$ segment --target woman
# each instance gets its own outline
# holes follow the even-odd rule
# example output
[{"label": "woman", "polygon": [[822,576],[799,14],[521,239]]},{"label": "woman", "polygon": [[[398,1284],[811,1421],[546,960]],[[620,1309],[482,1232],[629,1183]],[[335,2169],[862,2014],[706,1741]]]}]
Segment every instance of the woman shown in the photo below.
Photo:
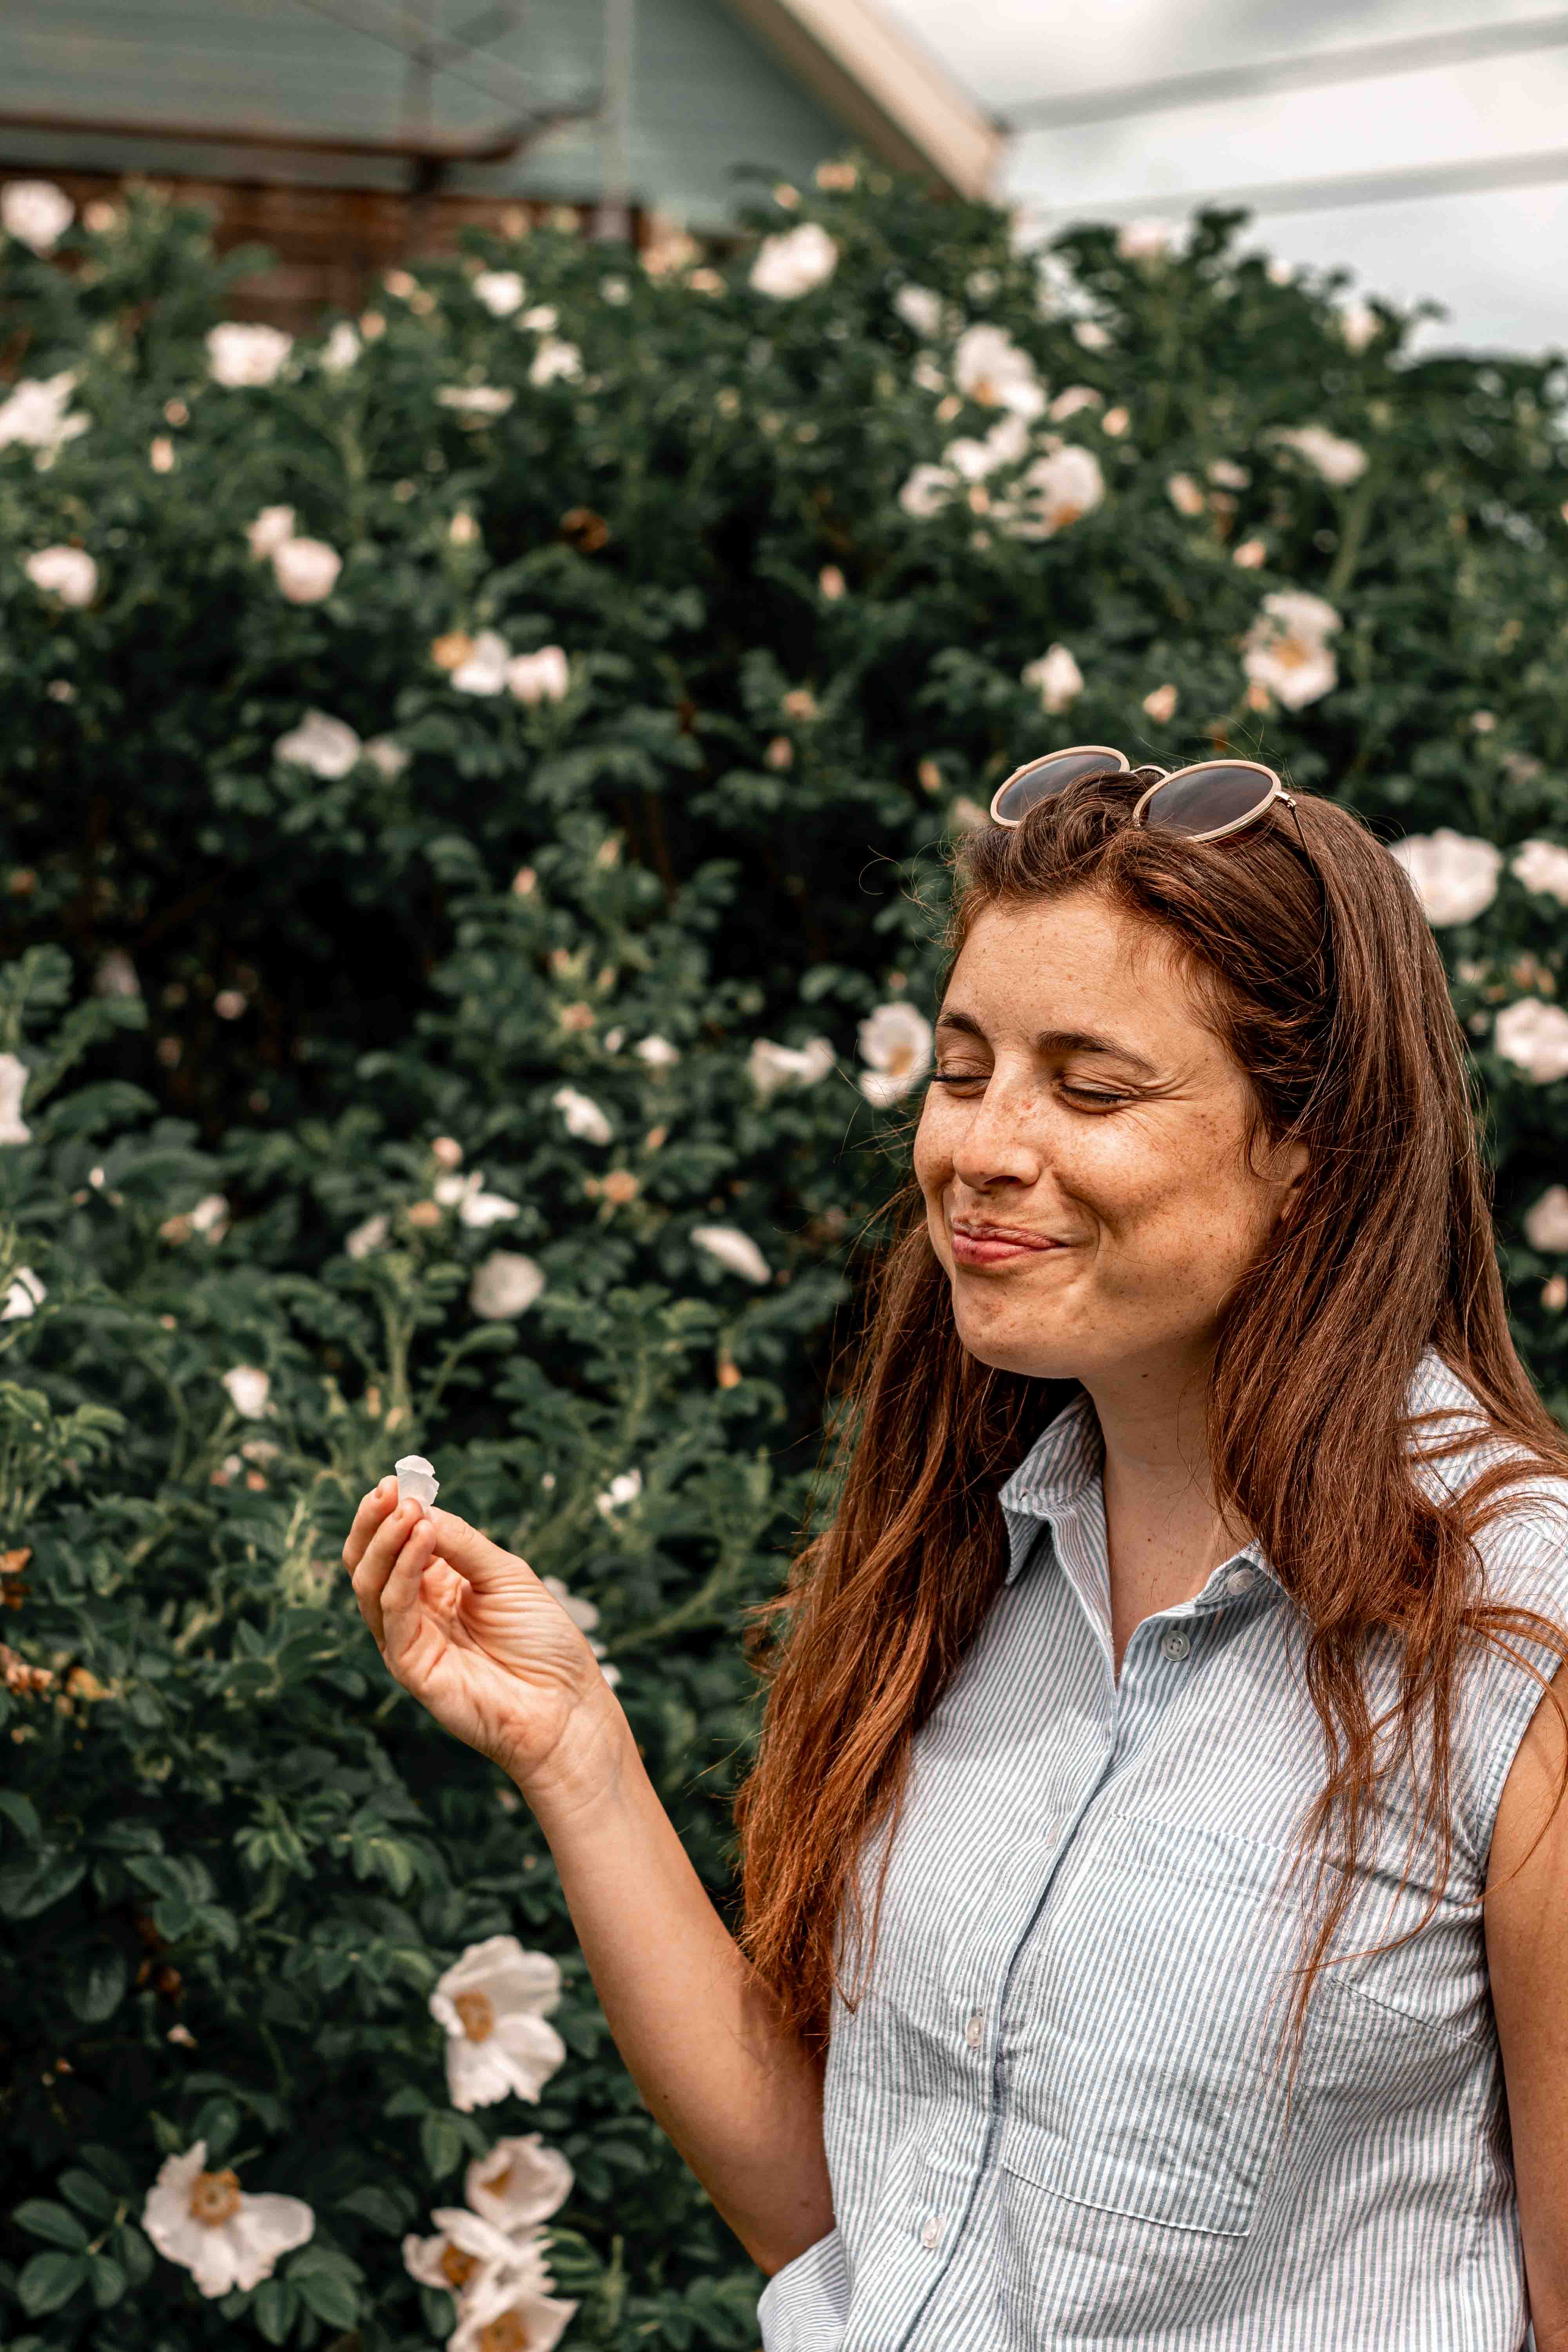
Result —
[{"label": "woman", "polygon": [[1510,1343],[1459,1032],[1438,956],[1405,875],[1356,818],[1248,763],[1215,762],[1167,778],[1094,745],[1017,771],[962,853],[932,1077],[915,1136],[909,1218],[884,1269],[847,1402],[836,1513],[791,1577],[757,1764],[741,1796],[745,1948],[728,1936],[685,1858],[587,1646],[526,1568],[446,1512],[412,1524],[384,1485],[361,1505],[343,1555],[388,1667],[444,1724],[507,1769],[544,1828],[609,2025],[646,2101],[762,2269],[768,2352],[1024,2352],[1054,2346],[1509,2352],[1568,2348],[1568,1744],[1552,1676],[1566,1655],[1568,1442],[1540,1404]]}]

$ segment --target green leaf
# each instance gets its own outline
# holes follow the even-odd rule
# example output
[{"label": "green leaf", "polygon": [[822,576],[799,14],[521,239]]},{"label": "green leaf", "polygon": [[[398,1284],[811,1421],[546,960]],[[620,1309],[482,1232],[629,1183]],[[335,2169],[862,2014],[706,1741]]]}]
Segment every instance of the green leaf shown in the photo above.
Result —
[{"label": "green leaf", "polygon": [[76,2216],[63,2206],[46,2200],[29,2200],[16,2209],[13,2217],[18,2226],[51,2245],[77,2252],[84,2251],[89,2244],[89,2233]]},{"label": "green leaf", "polygon": [[122,2222],[114,2230],[111,2242],[116,2258],[120,2261],[132,2284],[141,2286],[151,2276],[155,2266],[155,2258],[153,2247],[141,2230],[127,2222]]},{"label": "green leaf", "polygon": [[359,2299],[352,2284],[337,2272],[317,2271],[300,2274],[291,2271],[290,2279],[304,2304],[317,2317],[333,2326],[345,2327],[353,2326],[359,2315]]},{"label": "green leaf", "polygon": [[61,2173],[58,2183],[61,2194],[92,2221],[101,2223],[112,2222],[121,2202],[102,2181],[88,2171],[73,2168]]},{"label": "green leaf", "polygon": [[85,2254],[51,2252],[34,2256],[22,2270],[16,2290],[25,2311],[34,2316],[59,2309],[89,2279],[89,2261]]},{"label": "green leaf", "polygon": [[450,2113],[437,2111],[425,2115],[420,2126],[421,2147],[429,2171],[438,2181],[451,2173],[462,2159],[466,2144],[458,2118]]},{"label": "green leaf", "polygon": [[87,1858],[64,1854],[48,1848],[39,1857],[0,1870],[0,1914],[20,1920],[34,1917],[70,1893],[86,1874]]},{"label": "green leaf", "polygon": [[125,1994],[129,1971],[124,1955],[118,1951],[106,1951],[79,1958],[67,1972],[64,1983],[66,1998],[72,2010],[86,2023],[101,2023],[112,2015]]},{"label": "green leaf", "polygon": [[257,2290],[251,2306],[252,2314],[260,2333],[267,2341],[275,2345],[283,2343],[294,2324],[300,2307],[299,2295],[289,2281],[274,2276],[264,2281]]},{"label": "green leaf", "polygon": [[9,1819],[21,1835],[30,1843],[37,1843],[42,1834],[42,1828],[37,1810],[27,1797],[19,1791],[0,1789],[0,1811]]},{"label": "green leaf", "polygon": [[391,2235],[400,2234],[408,2225],[413,2214],[393,2193],[389,2188],[377,2183],[368,2183],[336,2200],[337,2210],[353,2214]]},{"label": "green leaf", "polygon": [[95,2301],[100,2308],[106,2308],[121,2298],[126,2291],[129,2283],[126,2273],[117,2262],[101,2252],[95,2252],[89,2255],[89,2279]]}]

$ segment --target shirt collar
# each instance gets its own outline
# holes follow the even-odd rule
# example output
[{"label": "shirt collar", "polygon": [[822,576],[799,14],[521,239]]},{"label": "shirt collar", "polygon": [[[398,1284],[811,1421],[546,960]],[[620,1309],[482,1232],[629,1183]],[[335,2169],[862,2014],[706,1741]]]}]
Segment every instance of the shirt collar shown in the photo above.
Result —
[{"label": "shirt collar", "polygon": [[[997,1493],[1009,1534],[1010,1559],[1003,1580],[1010,1585],[1019,1574],[1037,1542],[1041,1521],[1056,1527],[1081,1513],[1090,1491],[1099,1488],[1103,1466],[1103,1440],[1091,1398],[1081,1385],[1052,1419]],[[1408,1412],[1443,1412],[1454,1417],[1420,1433],[1428,1442],[1437,1430],[1457,1431],[1479,1411],[1479,1400],[1468,1386],[1429,1345],[1422,1355],[1407,1386],[1405,1409]],[[1280,1581],[1259,1541],[1252,1539],[1223,1565],[1228,1570],[1239,1559],[1252,1562],[1276,1586]],[[1466,1458],[1456,1454],[1432,1470],[1452,1490]]]}]

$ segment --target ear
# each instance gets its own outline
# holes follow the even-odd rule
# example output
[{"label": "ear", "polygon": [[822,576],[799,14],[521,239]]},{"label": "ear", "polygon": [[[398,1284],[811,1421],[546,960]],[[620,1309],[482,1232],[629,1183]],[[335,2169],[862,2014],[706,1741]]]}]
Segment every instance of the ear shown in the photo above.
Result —
[{"label": "ear", "polygon": [[1306,1196],[1305,1180],[1310,1171],[1310,1162],[1307,1146],[1297,1141],[1283,1157],[1276,1179],[1284,1187],[1277,1216],[1277,1227],[1283,1227],[1291,1222],[1300,1210]]}]

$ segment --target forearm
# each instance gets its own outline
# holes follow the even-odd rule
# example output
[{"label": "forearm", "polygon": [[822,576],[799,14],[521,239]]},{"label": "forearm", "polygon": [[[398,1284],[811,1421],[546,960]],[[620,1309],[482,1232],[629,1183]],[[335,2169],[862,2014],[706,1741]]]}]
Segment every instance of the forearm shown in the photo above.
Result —
[{"label": "forearm", "polygon": [[771,1998],[721,1920],[668,1817],[626,1726],[616,1744],[616,1769],[606,1785],[547,1801],[523,1789],[551,1845],[576,1934],[611,2031],[644,2102],[753,2259],[771,2273],[833,2227],[832,2199],[823,2143],[821,2073],[795,2038],[782,2030]]}]

